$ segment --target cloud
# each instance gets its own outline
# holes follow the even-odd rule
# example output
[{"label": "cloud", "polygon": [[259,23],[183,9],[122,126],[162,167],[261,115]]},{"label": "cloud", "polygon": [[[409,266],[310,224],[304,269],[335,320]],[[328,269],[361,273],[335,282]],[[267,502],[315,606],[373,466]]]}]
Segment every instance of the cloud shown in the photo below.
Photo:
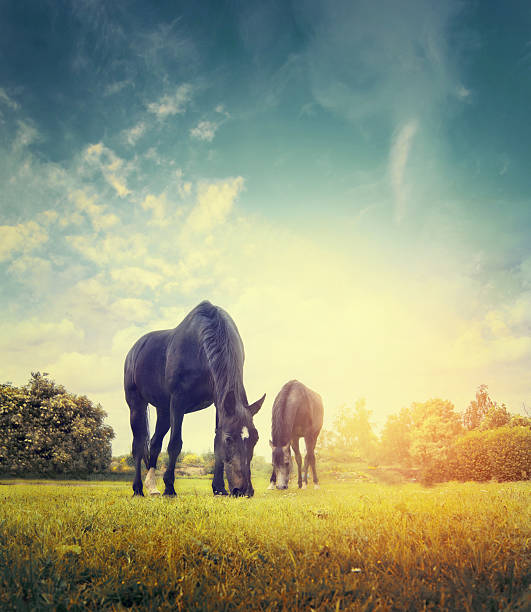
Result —
[{"label": "cloud", "polygon": [[209,121],[200,121],[195,128],[190,129],[190,136],[195,139],[201,141],[212,142],[214,138],[219,125],[213,122]]},{"label": "cloud", "polygon": [[129,129],[123,131],[122,133],[124,138],[129,145],[134,146],[141,137],[145,134],[147,127],[146,122],[139,122],[138,124]]},{"label": "cloud", "polygon": [[199,185],[196,204],[186,220],[186,229],[199,233],[205,233],[209,231],[226,220],[233,207],[235,200],[243,188],[244,184],[244,179],[240,176],[235,178],[215,183],[204,183]]},{"label": "cloud", "polygon": [[90,166],[98,168],[102,173],[107,183],[113,187],[119,197],[123,198],[131,193],[126,184],[126,176],[128,169],[124,161],[120,158],[110,149],[104,146],[102,142],[88,146],[83,155],[83,160]]},{"label": "cloud", "polygon": [[116,357],[110,355],[90,354],[73,351],[62,353],[57,360],[47,363],[44,368],[54,380],[59,382],[72,392],[87,394],[99,393],[116,389],[117,382],[122,376],[122,365]]},{"label": "cloud", "polygon": [[128,267],[113,268],[110,272],[111,277],[114,282],[116,287],[120,287],[124,290],[133,295],[143,293],[146,289],[153,290],[159,286],[163,282],[164,278],[161,274],[141,267],[130,266]]},{"label": "cloud", "polygon": [[48,234],[45,228],[34,221],[29,221],[16,225],[6,225],[0,226],[0,261],[8,260],[16,254],[21,252],[28,253],[34,250],[43,244],[48,241]]},{"label": "cloud", "polygon": [[413,0],[404,5],[393,2],[375,3],[369,0],[359,2],[303,3],[295,13],[299,25],[308,35],[309,44],[300,59],[305,65],[315,100],[322,106],[355,122],[374,116],[386,116],[401,124],[410,115],[425,117],[448,102],[448,96],[455,96],[461,81],[457,70],[459,48],[455,44],[451,46],[447,42],[449,28],[462,9],[462,3],[452,0],[442,3],[426,3],[421,0]]},{"label": "cloud", "polygon": [[87,235],[66,236],[66,240],[68,244],[79,252],[87,259],[101,266],[118,265],[135,261],[140,260],[147,254],[147,239],[145,235],[141,233],[135,233],[122,236],[117,234],[107,235],[102,238],[98,239],[94,236]]},{"label": "cloud", "polygon": [[167,221],[167,198],[165,193],[160,194],[162,195],[156,196],[152,194],[148,194],[142,202],[141,205],[143,209],[152,212],[152,216],[149,223],[156,226],[163,226]]},{"label": "cloud", "polygon": [[82,343],[85,333],[70,320],[65,318],[54,321],[45,320],[41,317],[34,316],[21,321],[4,320],[0,325],[0,350],[3,354],[2,369],[2,376],[4,380],[10,380],[17,384],[25,383],[31,371],[44,370],[44,366],[52,359],[61,354],[65,346],[74,347]]},{"label": "cloud", "polygon": [[134,85],[133,81],[126,79],[127,80],[117,81],[106,86],[104,92],[104,96],[110,96],[120,92],[125,88],[129,87]]},{"label": "cloud", "polygon": [[[94,229],[98,232],[108,230],[120,222],[118,216],[112,213],[106,213],[106,206],[95,204],[96,196],[90,197],[82,190],[77,190],[69,195],[69,199],[74,202],[78,209],[86,214],[90,220]],[[73,220],[76,222],[78,218],[74,212]]]},{"label": "cloud", "polygon": [[136,298],[125,298],[114,301],[110,306],[110,308],[113,313],[124,321],[141,322],[148,320],[152,313],[152,303],[147,300],[144,300]]},{"label": "cloud", "polygon": [[188,104],[191,100],[193,89],[191,85],[187,83],[185,83],[176,88],[175,94],[169,95],[165,95],[160,98],[158,102],[152,102],[147,105],[148,111],[154,114],[160,119],[165,119],[166,117],[184,113]]},{"label": "cloud", "polygon": [[13,149],[16,151],[27,147],[40,139],[40,135],[37,129],[30,123],[23,121],[18,121],[17,123],[18,127],[14,142],[13,143]]},{"label": "cloud", "polygon": [[20,105],[8,95],[4,88],[0,88],[0,102],[2,103],[13,110],[18,110],[20,107]]},{"label": "cloud", "polygon": [[395,135],[391,148],[390,155],[389,168],[390,178],[395,200],[395,221],[400,222],[403,218],[406,212],[407,190],[404,181],[405,170],[413,140],[418,129],[418,122],[415,120],[411,120],[401,127]]}]

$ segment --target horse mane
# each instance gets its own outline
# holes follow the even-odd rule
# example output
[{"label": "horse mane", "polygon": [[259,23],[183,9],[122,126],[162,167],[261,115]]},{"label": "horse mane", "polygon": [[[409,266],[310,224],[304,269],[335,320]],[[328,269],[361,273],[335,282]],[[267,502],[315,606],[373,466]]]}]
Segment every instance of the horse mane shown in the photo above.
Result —
[{"label": "horse mane", "polygon": [[239,339],[229,327],[227,319],[222,310],[205,300],[198,305],[196,313],[201,323],[200,328],[200,337],[211,372],[213,380],[216,400],[222,405],[228,393],[232,391],[239,400],[247,406],[247,398],[243,383],[243,354]]}]

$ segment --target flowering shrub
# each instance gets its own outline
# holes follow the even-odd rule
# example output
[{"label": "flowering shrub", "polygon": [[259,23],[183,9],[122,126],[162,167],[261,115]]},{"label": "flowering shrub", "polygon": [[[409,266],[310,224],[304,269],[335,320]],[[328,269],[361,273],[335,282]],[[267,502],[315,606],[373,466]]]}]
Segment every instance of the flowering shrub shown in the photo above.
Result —
[{"label": "flowering shrub", "polygon": [[507,426],[483,431],[473,431],[466,434],[457,439],[450,452],[450,456],[447,466],[447,478],[464,481],[469,480],[484,481],[494,479],[500,481],[510,481],[527,480],[531,478],[531,430],[523,426]]},{"label": "flowering shrub", "polygon": [[105,413],[100,405],[95,405],[85,396],[77,396],[66,392],[64,388],[39,373],[33,373],[28,384],[21,388],[6,384],[0,384],[0,471],[17,474],[31,473],[36,474],[71,473],[79,474],[104,471],[109,467],[111,460],[111,439],[115,436],[112,428],[104,424]]}]

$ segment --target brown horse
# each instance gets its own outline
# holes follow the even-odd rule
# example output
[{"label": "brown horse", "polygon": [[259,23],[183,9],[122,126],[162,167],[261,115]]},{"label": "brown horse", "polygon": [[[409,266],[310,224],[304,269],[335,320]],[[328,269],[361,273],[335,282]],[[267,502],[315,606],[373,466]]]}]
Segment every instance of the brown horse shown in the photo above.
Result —
[{"label": "brown horse", "polygon": [[[296,380],[292,380],[284,385],[274,401],[272,412],[272,442],[271,440],[273,470],[270,481],[269,488],[287,489],[291,467],[291,460],[290,445],[294,452],[298,468],[298,487],[306,488],[308,480],[308,467],[311,466],[313,476],[314,486],[318,488],[318,480],[316,470],[314,448],[323,423],[323,406],[321,396]],[[302,436],[305,440],[306,452],[303,469],[301,474],[302,457],[299,448],[299,440]]]}]

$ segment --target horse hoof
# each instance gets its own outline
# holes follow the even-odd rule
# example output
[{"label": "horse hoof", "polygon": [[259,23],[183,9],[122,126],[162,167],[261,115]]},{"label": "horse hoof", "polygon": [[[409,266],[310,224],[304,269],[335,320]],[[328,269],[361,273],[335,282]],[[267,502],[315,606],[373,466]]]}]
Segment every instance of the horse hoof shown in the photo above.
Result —
[{"label": "horse hoof", "polygon": [[302,485],[302,489],[306,489],[307,487],[307,483],[303,483]]},{"label": "horse hoof", "polygon": [[157,490],[153,490],[155,491],[150,491],[150,496],[153,497],[160,497],[161,495],[161,493]]},{"label": "horse hoof", "polygon": [[165,491],[163,494],[164,497],[176,497],[176,492],[174,491]]},{"label": "horse hoof", "polygon": [[318,489],[320,488],[319,484],[315,483],[314,485],[314,489]]},{"label": "horse hoof", "polygon": [[144,496],[143,492],[136,492],[136,491],[133,493],[133,497],[144,497]]},{"label": "horse hoof", "polygon": [[270,483],[268,487],[268,490],[274,490],[275,488],[275,483],[271,482]]},{"label": "horse hoof", "polygon": [[219,490],[215,489],[213,492],[214,496],[228,496],[228,492],[224,489],[223,490]]}]

